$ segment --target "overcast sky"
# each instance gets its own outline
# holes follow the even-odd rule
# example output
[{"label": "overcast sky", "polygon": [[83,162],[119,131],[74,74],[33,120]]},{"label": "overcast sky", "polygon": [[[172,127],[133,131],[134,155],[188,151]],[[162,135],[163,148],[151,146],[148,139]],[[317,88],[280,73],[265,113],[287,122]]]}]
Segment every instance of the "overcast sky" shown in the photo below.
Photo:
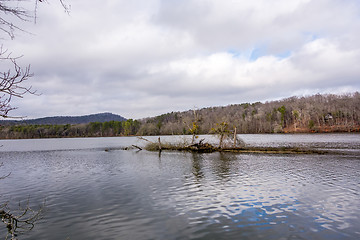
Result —
[{"label": "overcast sky", "polygon": [[90,1],[86,0],[66,0],[72,6],[70,15],[66,14],[57,0],[43,4],[39,4],[36,23],[22,23],[22,27],[32,34],[18,32],[15,39],[5,41],[3,45],[17,55],[23,55],[19,62],[24,66],[29,63],[35,75],[29,82],[41,95],[37,96],[28,95],[21,99],[14,99],[13,104],[19,108],[11,114],[31,118],[65,115],[80,115],[104,112],[111,112],[129,118],[137,119],[175,111],[248,102],[275,100],[287,97],[309,95],[319,93],[339,93],[360,91],[360,0],[254,0],[250,1],[234,0],[113,0]]}]

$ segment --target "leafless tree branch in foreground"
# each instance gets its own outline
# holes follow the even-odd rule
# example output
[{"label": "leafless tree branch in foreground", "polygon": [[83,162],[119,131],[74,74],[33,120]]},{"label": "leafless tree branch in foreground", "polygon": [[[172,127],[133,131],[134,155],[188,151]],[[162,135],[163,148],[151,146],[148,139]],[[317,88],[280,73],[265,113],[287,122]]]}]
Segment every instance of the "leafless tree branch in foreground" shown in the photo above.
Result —
[{"label": "leafless tree branch in foreground", "polygon": [[17,109],[11,106],[11,101],[13,97],[21,98],[28,93],[32,94],[36,94],[36,91],[34,91],[29,87],[24,86],[23,83],[33,76],[30,70],[30,65],[24,68],[20,67],[17,63],[17,58],[11,56],[11,53],[9,53],[0,46],[0,61],[1,65],[7,66],[11,66],[11,68],[0,71],[0,117],[6,118],[11,110]]}]

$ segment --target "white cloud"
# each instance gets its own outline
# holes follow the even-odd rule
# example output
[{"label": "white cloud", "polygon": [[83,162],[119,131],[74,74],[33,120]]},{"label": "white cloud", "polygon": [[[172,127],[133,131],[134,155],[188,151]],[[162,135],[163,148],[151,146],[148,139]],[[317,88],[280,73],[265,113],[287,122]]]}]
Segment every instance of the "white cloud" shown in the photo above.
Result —
[{"label": "white cloud", "polygon": [[356,67],[360,59],[360,5],[357,0],[300,0],[288,1],[284,0],[270,1],[263,0],[249,1],[189,0],[179,1],[169,0],[101,1],[89,3],[83,0],[69,1],[73,8],[69,17],[56,3],[39,5],[37,25],[26,25],[34,35],[21,33],[14,41],[5,41],[6,46],[16,54],[25,54],[20,63],[30,62],[36,75],[30,83],[43,94],[39,97],[29,96],[13,103],[20,107],[15,114],[33,117],[53,115],[76,115],[108,111],[134,118],[152,116],[170,111],[186,110],[195,106],[200,107],[252,101],[261,101],[298,94],[322,92],[341,92],[347,90],[360,91],[360,70]]}]

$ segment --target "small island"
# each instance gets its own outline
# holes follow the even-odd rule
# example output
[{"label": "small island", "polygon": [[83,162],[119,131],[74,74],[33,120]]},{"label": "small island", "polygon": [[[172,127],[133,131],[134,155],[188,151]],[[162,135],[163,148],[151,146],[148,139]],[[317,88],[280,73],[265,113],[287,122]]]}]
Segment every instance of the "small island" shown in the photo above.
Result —
[{"label": "small island", "polygon": [[[161,143],[160,139],[158,143],[154,142],[148,142],[145,147],[145,150],[152,151],[161,151],[165,150],[172,151],[185,151],[203,153],[222,152],[245,153],[250,153],[283,154],[324,154],[329,153],[328,151],[313,149],[306,149],[294,147],[258,147],[236,146],[233,147],[229,146],[219,147],[203,141],[203,139],[196,143],[188,145],[185,145],[181,143],[176,144],[168,143]],[[133,145],[132,147],[142,150],[140,146]]]}]

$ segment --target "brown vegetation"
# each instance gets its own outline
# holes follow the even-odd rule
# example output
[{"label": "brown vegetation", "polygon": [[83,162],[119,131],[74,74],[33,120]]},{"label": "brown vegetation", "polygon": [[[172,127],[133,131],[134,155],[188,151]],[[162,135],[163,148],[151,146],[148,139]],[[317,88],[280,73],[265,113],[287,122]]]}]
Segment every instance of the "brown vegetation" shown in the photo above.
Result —
[{"label": "brown vegetation", "polygon": [[[325,132],[359,132],[360,128],[360,94],[357,92],[352,94],[336,95],[330,94],[322,95],[318,94],[313,96],[305,97],[293,97],[277,101],[263,103],[257,102],[252,104],[248,103],[231,105],[223,107],[213,107],[197,110],[198,117],[201,121],[198,127],[198,134],[209,134],[212,130],[217,128],[219,123],[223,122],[228,123],[228,128],[232,130],[236,128],[239,134],[254,133],[294,133]],[[137,134],[140,135],[158,135],[189,134],[188,127],[182,123],[193,121],[193,110],[185,112],[174,112],[151,118],[141,120],[141,126]]]},{"label": "brown vegetation", "polygon": [[205,108],[194,111],[176,112],[167,113],[156,117],[139,120],[130,120],[119,122],[114,121],[101,123],[97,122],[87,124],[69,125],[28,125],[24,124],[15,126],[0,126],[0,138],[39,138],[62,137],[101,137],[120,136],[139,135],[143,136],[152,135],[193,135],[193,144],[195,134],[218,134],[220,138],[235,131],[239,134],[256,133],[302,133],[325,132],[360,132],[360,94],[357,92],[352,94],[340,95],[316,95],[308,97],[293,97],[282,100],[263,103],[248,103],[218,107]]},{"label": "brown vegetation", "polygon": [[[159,137],[159,142],[152,142],[145,139],[148,142],[145,147],[145,150],[152,151],[161,151],[165,150],[174,151],[186,151],[203,153],[220,152],[248,153],[255,153],[278,154],[326,154],[327,152],[322,150],[310,149],[303,149],[295,147],[251,147],[243,145],[244,146],[238,146],[222,145],[221,140],[218,146],[216,146],[206,142],[202,139],[197,143],[187,144],[189,143],[162,143]],[[135,147],[141,150],[141,148],[133,145]]]}]

